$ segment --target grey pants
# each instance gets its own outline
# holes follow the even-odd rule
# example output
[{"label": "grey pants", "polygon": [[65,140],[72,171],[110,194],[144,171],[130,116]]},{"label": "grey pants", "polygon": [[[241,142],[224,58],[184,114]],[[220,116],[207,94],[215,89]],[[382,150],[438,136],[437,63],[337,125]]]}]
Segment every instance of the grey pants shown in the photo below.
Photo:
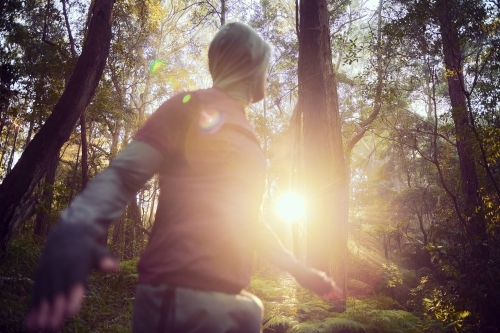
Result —
[{"label": "grey pants", "polygon": [[262,302],[254,295],[244,291],[236,295],[217,292],[203,291],[177,287],[173,288],[165,285],[155,286],[141,284],[137,285],[133,316],[133,333],[252,333],[260,333],[263,310]]}]

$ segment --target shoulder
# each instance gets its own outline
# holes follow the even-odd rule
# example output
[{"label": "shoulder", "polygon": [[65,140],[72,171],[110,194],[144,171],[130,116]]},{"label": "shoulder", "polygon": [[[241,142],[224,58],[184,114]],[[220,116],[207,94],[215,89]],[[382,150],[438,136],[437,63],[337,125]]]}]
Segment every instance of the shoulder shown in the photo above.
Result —
[{"label": "shoulder", "polygon": [[161,113],[169,113],[176,112],[179,110],[190,109],[197,108],[200,103],[199,99],[197,95],[198,91],[185,91],[176,94],[161,104],[159,108],[154,112],[156,113],[160,112]]}]

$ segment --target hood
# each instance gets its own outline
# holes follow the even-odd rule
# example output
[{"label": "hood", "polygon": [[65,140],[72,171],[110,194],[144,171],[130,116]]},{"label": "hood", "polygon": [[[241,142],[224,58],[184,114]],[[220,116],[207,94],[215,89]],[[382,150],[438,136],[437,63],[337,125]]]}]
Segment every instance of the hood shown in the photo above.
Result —
[{"label": "hood", "polygon": [[269,46],[253,29],[242,23],[234,22],[223,26],[215,36],[210,45],[208,53],[209,63],[209,69],[213,79],[214,86],[224,91],[234,98],[241,101],[245,104],[254,103],[264,98],[266,73],[268,67],[271,50]]}]

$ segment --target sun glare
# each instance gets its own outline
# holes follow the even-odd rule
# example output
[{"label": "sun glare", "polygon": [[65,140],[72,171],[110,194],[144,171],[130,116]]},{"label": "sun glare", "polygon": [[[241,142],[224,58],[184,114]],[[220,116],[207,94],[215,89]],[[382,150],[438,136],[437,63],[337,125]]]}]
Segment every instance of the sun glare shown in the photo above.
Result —
[{"label": "sun glare", "polygon": [[276,207],[278,214],[284,219],[290,222],[294,221],[301,218],[305,216],[305,210],[304,203],[301,197],[294,193],[285,193],[278,199]]}]

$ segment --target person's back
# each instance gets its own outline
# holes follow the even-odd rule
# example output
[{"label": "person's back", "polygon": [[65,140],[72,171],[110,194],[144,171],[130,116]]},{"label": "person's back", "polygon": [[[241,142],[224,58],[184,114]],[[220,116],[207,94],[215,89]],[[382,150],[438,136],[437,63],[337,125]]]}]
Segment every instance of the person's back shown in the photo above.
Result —
[{"label": "person's back", "polygon": [[252,230],[258,229],[259,218],[258,214],[264,188],[265,159],[254,130],[246,118],[244,107],[218,88],[213,88],[179,94],[162,105],[135,136],[135,140],[141,140],[153,145],[168,133],[175,133],[176,143],[157,147],[169,159],[159,172],[160,192],[158,207],[150,240],[139,262],[139,283],[163,283],[206,290],[213,290],[237,293],[249,283],[254,248]]},{"label": "person's back", "polygon": [[84,286],[91,268],[111,269],[118,265],[97,241],[112,220],[120,216],[127,202],[153,174],[159,173],[160,195],[154,224],[148,244],[138,264],[139,277],[134,308],[134,332],[259,332],[263,305],[256,297],[242,290],[250,281],[253,256],[256,251],[275,265],[291,273],[299,283],[327,299],[333,299],[340,296],[325,274],[301,265],[281,244],[269,227],[259,219],[259,209],[264,189],[265,159],[254,131],[245,115],[245,106],[264,98],[270,48],[255,31],[241,23],[230,23],[221,28],[209,47],[209,67],[215,85],[211,88],[178,94],[161,105],[136,134],[133,140],[105,171],[99,174],[62,214],[60,221],[51,232],[36,275],[32,308],[27,319],[27,327],[57,329],[66,317],[76,313],[82,300]]}]

